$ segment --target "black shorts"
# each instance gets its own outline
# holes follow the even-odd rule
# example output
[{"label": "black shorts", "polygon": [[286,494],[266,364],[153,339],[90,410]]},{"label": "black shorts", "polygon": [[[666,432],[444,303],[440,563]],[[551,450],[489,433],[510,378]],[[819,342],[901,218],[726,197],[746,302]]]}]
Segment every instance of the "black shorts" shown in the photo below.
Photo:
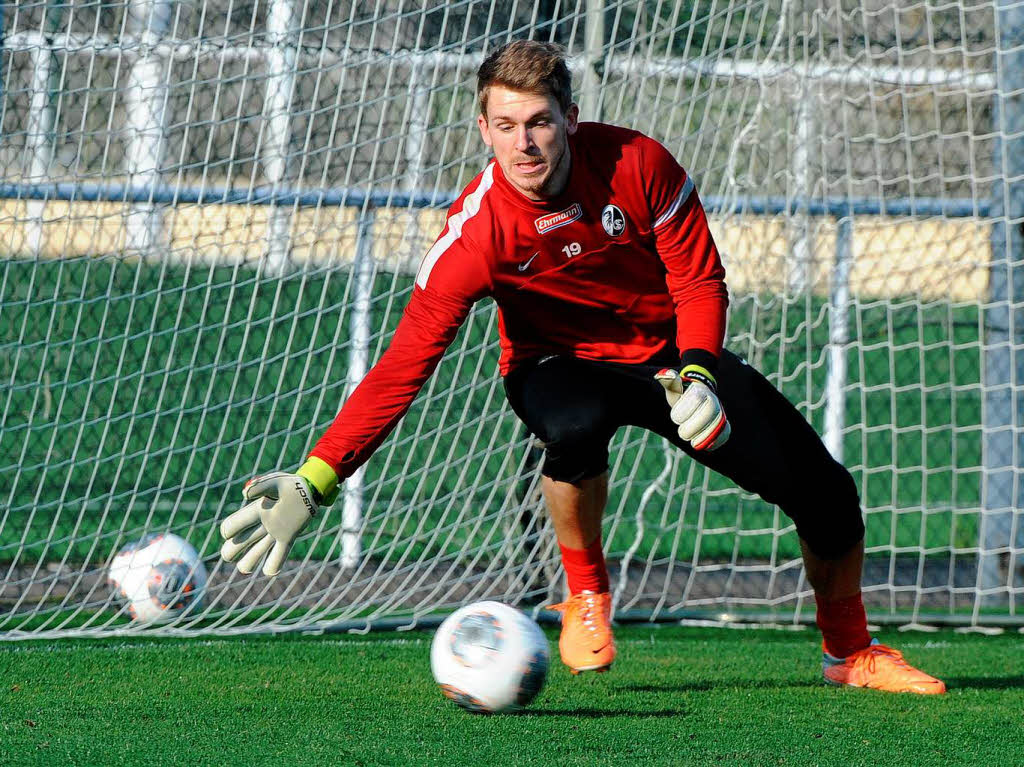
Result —
[{"label": "black shorts", "polygon": [[534,435],[545,443],[544,474],[558,481],[575,482],[604,473],[608,467],[608,444],[619,427],[630,425],[645,428],[664,437],[700,463],[725,476],[744,489],[778,505],[796,524],[799,534],[819,557],[838,558],[863,537],[864,529],[855,482],[845,468],[831,457],[821,440],[797,409],[756,370],[728,351],[723,351],[717,373],[718,395],[731,426],[729,442],[714,451],[696,451],[679,437],[661,385],[653,377],[662,367],[679,367],[674,355],[640,364],[628,364],[583,360],[568,356],[554,356],[521,364],[504,378],[509,404]]}]

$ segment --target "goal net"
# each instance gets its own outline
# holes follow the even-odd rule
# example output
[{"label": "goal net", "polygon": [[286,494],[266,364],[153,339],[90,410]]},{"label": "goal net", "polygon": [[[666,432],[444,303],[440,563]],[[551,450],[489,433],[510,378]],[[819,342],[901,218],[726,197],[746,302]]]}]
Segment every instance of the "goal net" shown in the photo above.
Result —
[{"label": "goal net", "polygon": [[[480,303],[398,429],[296,546],[279,577],[242,576],[218,560],[218,522],[239,506],[243,481],[256,473],[297,466],[392,336],[419,260],[442,228],[446,206],[489,159],[475,126],[475,72],[485,53],[512,38],[555,40],[568,48],[582,117],[639,129],[663,142],[696,179],[726,263],[731,299],[727,346],[763,372],[807,417],[858,482],[866,523],[865,594],[872,622],[989,627],[1020,623],[1024,600],[1024,524],[1020,517],[1024,361],[1019,323],[1024,284],[1024,7],[1018,1],[580,0],[410,2],[331,0],[39,0],[0,5],[0,634],[9,638],[133,632],[207,633],[420,626],[468,601],[491,597],[536,611],[563,594],[557,547],[539,495],[540,451],[506,404],[497,367],[496,307]],[[793,524],[779,512],[644,432],[625,428],[614,437],[604,538],[618,618],[800,623],[814,618]],[[106,581],[114,554],[146,535],[172,533],[191,542],[210,571],[205,594],[166,624],[135,623]]]}]

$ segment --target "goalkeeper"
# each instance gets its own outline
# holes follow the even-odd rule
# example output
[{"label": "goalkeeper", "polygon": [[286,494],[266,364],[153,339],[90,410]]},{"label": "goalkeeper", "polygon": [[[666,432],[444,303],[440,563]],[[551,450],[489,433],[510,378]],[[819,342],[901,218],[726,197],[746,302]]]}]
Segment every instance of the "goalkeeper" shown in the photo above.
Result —
[{"label": "goalkeeper", "polygon": [[663,436],[699,462],[781,508],[795,523],[823,637],[823,676],[829,683],[916,693],[944,693],[944,683],[908,665],[899,652],[871,640],[860,591],[864,531],[857,490],[850,474],[832,458],[805,419],[765,378],[723,347],[727,301],[724,271],[693,181],[661,144],[637,132],[598,123],[579,123],[563,51],[553,44],[517,40],[490,54],[478,71],[479,130],[495,157],[452,204],[443,231],[421,261],[410,300],[388,349],[350,397],[296,474],[277,472],[250,480],[245,489],[246,506],[222,522],[223,556],[248,574],[262,563],[265,575],[278,573],[296,536],[392,431],[432,372],[476,301],[491,296],[499,307],[500,370],[512,409],[544,443],[543,488],[568,580],[570,599],[554,608],[562,611],[561,658],[574,672],[608,669],[615,658],[608,575],[600,535],[608,484],[608,443],[619,426],[637,425]]}]

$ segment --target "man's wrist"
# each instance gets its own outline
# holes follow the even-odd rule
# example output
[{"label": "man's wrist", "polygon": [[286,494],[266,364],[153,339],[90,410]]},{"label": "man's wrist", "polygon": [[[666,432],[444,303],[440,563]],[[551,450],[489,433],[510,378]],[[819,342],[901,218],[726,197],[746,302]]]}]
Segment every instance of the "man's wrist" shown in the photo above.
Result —
[{"label": "man's wrist", "polygon": [[336,499],[339,481],[335,470],[325,461],[315,456],[310,456],[302,466],[295,473],[308,481],[314,490],[319,495],[318,503],[322,505],[330,505]]},{"label": "man's wrist", "polygon": [[682,352],[680,359],[680,375],[686,377],[688,368],[695,370],[700,377],[709,377],[712,384],[715,384],[718,368],[718,357],[711,352],[704,349],[694,348]]}]

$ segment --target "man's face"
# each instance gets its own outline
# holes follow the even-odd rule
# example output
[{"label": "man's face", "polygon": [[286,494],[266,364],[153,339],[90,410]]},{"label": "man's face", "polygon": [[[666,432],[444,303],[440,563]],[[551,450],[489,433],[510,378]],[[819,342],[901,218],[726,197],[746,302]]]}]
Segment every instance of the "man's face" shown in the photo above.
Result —
[{"label": "man's face", "polygon": [[568,180],[570,165],[568,137],[576,132],[578,119],[578,107],[573,103],[564,114],[553,96],[514,91],[498,85],[489,87],[487,103],[487,114],[478,116],[478,123],[483,140],[493,151],[508,181],[529,199],[539,200],[557,196],[564,188]]}]

